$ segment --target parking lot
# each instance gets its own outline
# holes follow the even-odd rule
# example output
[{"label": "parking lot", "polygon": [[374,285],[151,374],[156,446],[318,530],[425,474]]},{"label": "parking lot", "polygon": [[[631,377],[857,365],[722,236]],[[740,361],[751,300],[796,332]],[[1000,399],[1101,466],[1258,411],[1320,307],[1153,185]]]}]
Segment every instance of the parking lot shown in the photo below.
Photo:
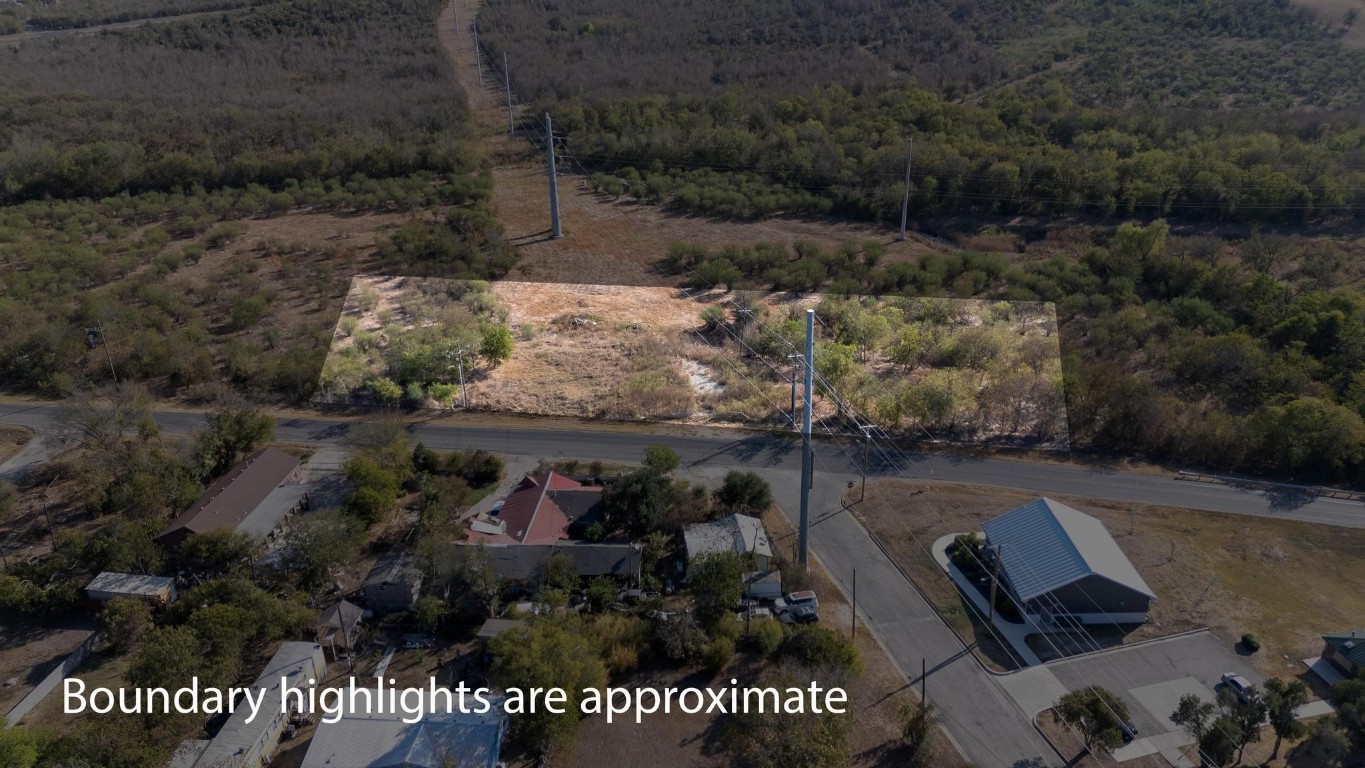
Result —
[{"label": "parking lot", "polygon": [[1202,631],[1132,647],[1051,663],[1047,667],[1066,689],[1074,690],[1091,685],[1106,688],[1124,699],[1141,736],[1149,736],[1177,729],[1166,717],[1175,709],[1181,695],[1196,693],[1211,702],[1223,673],[1230,672],[1242,675],[1255,684],[1263,683],[1263,677],[1255,672],[1250,663],[1211,632]]}]

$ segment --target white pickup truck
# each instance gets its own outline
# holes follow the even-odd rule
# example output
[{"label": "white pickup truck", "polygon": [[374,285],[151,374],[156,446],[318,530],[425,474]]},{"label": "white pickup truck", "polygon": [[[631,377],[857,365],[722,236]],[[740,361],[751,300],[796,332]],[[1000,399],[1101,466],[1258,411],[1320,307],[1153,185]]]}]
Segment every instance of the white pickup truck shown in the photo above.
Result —
[{"label": "white pickup truck", "polygon": [[780,597],[775,600],[773,606],[773,613],[779,615],[793,608],[800,606],[807,606],[813,609],[818,609],[819,603],[815,592],[806,590],[790,593],[784,597]]}]

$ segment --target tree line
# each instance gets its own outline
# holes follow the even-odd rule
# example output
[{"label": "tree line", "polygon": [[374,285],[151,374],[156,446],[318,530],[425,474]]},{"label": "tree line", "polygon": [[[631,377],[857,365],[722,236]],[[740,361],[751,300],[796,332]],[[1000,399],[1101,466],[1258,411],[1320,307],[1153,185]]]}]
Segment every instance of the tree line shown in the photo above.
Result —
[{"label": "tree line", "polygon": [[557,101],[586,96],[714,95],[735,87],[753,94],[785,96],[837,82],[855,92],[919,84],[951,99],[1041,77],[1059,79],[1089,102],[1119,107],[1249,108],[1311,106],[1335,109],[1360,105],[1364,93],[1357,74],[1365,64],[1365,52],[1343,47],[1338,39],[1356,20],[1356,14],[1333,15],[1278,0],[1218,0],[1193,4],[1163,0],[1133,0],[1120,5],[1094,0],[1067,2],[956,3],[945,0],[874,4],[853,0],[735,3],[713,0],[685,3],[638,3],[621,0],[586,0],[569,6],[524,0],[490,0],[480,13],[481,39],[511,59],[516,88],[529,99]]},{"label": "tree line", "polygon": [[832,214],[883,221],[899,221],[907,162],[912,154],[910,213],[915,219],[971,213],[1034,216],[1159,217],[1219,221],[1298,223],[1358,220],[1365,212],[1365,125],[1343,116],[1310,132],[1273,121],[1251,126],[1232,116],[1193,127],[1188,116],[1086,107],[1062,84],[1053,81],[1033,95],[1007,89],[970,104],[955,103],[929,91],[901,89],[855,92],[836,85],[787,98],[743,98],[734,91],[714,99],[686,96],[627,99],[593,96],[555,104],[556,126],[567,133],[569,153],[594,171],[593,186],[604,194],[721,217],[758,217],[781,214]]}]

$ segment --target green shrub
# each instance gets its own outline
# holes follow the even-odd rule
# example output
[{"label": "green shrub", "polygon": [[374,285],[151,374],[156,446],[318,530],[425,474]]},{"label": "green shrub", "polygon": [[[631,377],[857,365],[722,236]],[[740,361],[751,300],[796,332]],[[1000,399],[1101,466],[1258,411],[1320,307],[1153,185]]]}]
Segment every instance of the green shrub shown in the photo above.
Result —
[{"label": "green shrub", "polygon": [[1252,633],[1246,633],[1241,636],[1241,645],[1252,653],[1258,652],[1261,646],[1259,641]]},{"label": "green shrub", "polygon": [[778,621],[771,619],[760,619],[751,623],[750,633],[760,653],[767,657],[775,656],[783,644],[785,637],[783,626]]},{"label": "green shrub", "polygon": [[726,637],[718,637],[706,644],[701,655],[701,662],[706,669],[713,674],[717,674],[727,666],[735,651],[734,641]]},{"label": "green shrub", "polygon": [[803,625],[795,628],[791,634],[786,637],[780,649],[780,655],[811,667],[829,667],[846,670],[856,675],[862,672],[862,664],[860,655],[851,641],[834,632],[817,626]]}]

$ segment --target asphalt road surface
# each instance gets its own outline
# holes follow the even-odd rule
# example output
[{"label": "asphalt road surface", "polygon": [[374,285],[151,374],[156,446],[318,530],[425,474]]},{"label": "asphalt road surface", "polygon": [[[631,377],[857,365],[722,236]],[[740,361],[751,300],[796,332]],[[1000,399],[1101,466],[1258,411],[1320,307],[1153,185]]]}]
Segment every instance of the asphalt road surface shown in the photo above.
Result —
[{"label": "asphalt road surface", "polygon": [[[811,504],[811,550],[847,594],[851,593],[856,571],[858,613],[913,685],[919,685],[921,663],[927,668],[926,688],[949,732],[972,763],[983,768],[1013,768],[1059,764],[1056,756],[1031,726],[1030,719],[979,664],[840,502],[847,483],[859,476],[861,448],[857,441],[817,441],[816,481]],[[1067,465],[873,450],[870,476],[919,478],[1018,488],[1045,493],[1081,495],[1365,528],[1365,505],[1345,500],[1266,493],[1223,485],[1199,484],[1163,476],[1112,472]],[[763,434],[711,432],[689,436],[581,429],[508,428],[416,423],[409,427],[414,439],[438,450],[484,449],[515,456],[562,457],[636,463],[647,445],[665,443],[680,454],[686,472],[714,477],[739,466],[767,478],[780,505],[794,518],[799,508],[800,439]],[[360,426],[359,422],[321,417],[281,419],[275,437],[284,443],[344,444]],[[0,403],[0,422],[32,427],[40,436],[52,433],[57,406]],[[167,411],[154,414],[165,434],[188,435],[203,426],[203,414]],[[13,474],[45,460],[51,449],[44,443],[26,450],[0,472]]]},{"label": "asphalt road surface", "polygon": [[[1287,491],[1274,493],[1229,485],[1183,481],[1169,475],[1137,474],[1074,465],[914,452],[872,451],[869,476],[926,479],[1024,489],[1046,494],[1063,494],[1303,521],[1357,528],[1365,527],[1365,505],[1355,501]],[[449,450],[480,448],[510,455],[596,459],[613,462],[638,462],[646,445],[663,443],[678,451],[684,464],[800,471],[799,438],[756,433],[719,431],[693,436],[581,429],[506,428],[418,423],[409,428],[414,437],[434,449]],[[312,417],[279,420],[276,437],[283,442],[344,443],[358,426],[358,421]],[[861,444],[852,437],[837,443],[827,439],[816,439],[817,472],[859,473]],[[51,433],[58,406],[0,402],[0,422],[30,427],[42,435]],[[166,411],[154,415],[166,434],[186,435],[203,426],[203,414]]]}]

